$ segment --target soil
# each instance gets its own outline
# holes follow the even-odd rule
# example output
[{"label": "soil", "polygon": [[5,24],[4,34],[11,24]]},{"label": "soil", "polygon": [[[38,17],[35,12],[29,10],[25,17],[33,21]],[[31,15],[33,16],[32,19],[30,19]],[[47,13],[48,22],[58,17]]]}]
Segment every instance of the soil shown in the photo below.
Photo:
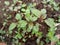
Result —
[{"label": "soil", "polygon": [[26,40],[28,41],[24,44],[27,45],[37,45],[36,40],[36,39],[31,38]]},{"label": "soil", "polygon": [[[10,15],[8,14],[12,15],[12,18],[10,19],[9,20],[7,23],[6,27],[3,29],[8,30],[8,26],[9,26],[11,22],[16,22],[16,19],[15,21],[14,17],[16,13],[17,12],[7,11],[2,11],[3,8],[8,9],[9,6],[5,6],[4,1],[6,0],[0,0],[1,1],[0,6],[0,29],[4,26],[2,24],[6,18],[7,17],[3,14],[7,13],[5,14]],[[44,8],[45,8],[46,8],[47,12],[47,18],[55,18],[53,19],[57,20],[60,13],[60,11],[52,11],[50,7],[46,6],[47,7],[42,6],[44,5],[40,2],[43,0],[34,0],[36,1],[32,0],[21,0],[25,3],[36,2],[37,4],[36,8],[40,10]],[[50,45],[48,44],[47,44],[45,40],[46,40],[46,34],[48,33],[48,29],[49,27],[43,22],[45,21],[41,22],[41,21],[44,19],[40,18],[36,21],[41,24],[40,29],[40,30],[43,34],[45,36],[41,38],[41,41],[45,42],[44,43],[44,45]],[[29,39],[30,38],[28,38],[25,44],[26,45],[37,45],[36,40],[37,39],[33,37]],[[56,30],[56,34],[60,34],[60,25],[56,27],[58,27],[58,29]],[[6,37],[6,41],[8,42],[8,40],[11,44],[11,38]],[[10,3],[10,5],[13,3],[12,0],[8,0]],[[55,0],[58,4],[60,1],[60,0]],[[2,44],[1,42],[0,45],[4,45],[4,43]],[[8,45],[9,45],[9,44],[8,43]]]},{"label": "soil", "polygon": [[2,42],[1,44],[0,42],[0,45],[6,45],[6,44]]}]

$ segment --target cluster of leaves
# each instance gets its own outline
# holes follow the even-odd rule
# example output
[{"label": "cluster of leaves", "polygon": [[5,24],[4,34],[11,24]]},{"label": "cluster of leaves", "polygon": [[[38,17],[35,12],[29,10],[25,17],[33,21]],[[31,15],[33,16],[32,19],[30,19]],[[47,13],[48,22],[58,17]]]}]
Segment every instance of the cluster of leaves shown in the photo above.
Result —
[{"label": "cluster of leaves", "polygon": [[50,5],[51,8],[57,11],[59,11],[60,9],[59,10],[60,6],[59,8],[59,3],[56,3],[55,0],[43,0],[43,3],[46,4]]},{"label": "cluster of leaves", "polygon": [[[21,40],[25,42],[27,40],[26,37],[30,38],[35,35],[37,38],[37,43],[39,43],[38,39],[39,41],[42,36],[42,32],[39,31],[39,28],[40,24],[36,22],[37,23],[33,23],[39,18],[40,18],[41,14],[43,17],[43,19],[45,19],[47,15],[46,14],[46,9],[41,9],[41,11],[35,8],[34,9],[35,4],[31,4],[27,5],[26,4],[22,4],[20,10],[21,10],[19,14],[18,12],[15,17],[15,19],[18,21],[15,23],[11,23],[9,27],[9,32],[10,34],[13,33],[14,28],[17,28],[16,35],[15,34],[13,38],[18,39],[16,40],[21,39],[23,39]],[[25,34],[30,34],[28,33],[32,33],[28,36],[29,35],[26,36]],[[26,7],[26,8],[25,9],[25,7]],[[23,15],[22,16],[22,14],[23,14]],[[24,19],[23,20],[23,18],[24,18]]]},{"label": "cluster of leaves", "polygon": [[57,28],[56,28],[55,24],[57,23],[55,23],[53,18],[49,18],[45,20],[45,22],[49,27],[49,31],[47,35],[47,36],[49,39],[49,40],[53,41],[57,41],[58,40],[56,36],[55,37],[55,32]]},{"label": "cluster of leaves", "polygon": [[56,45],[60,45],[60,41],[58,40]]},{"label": "cluster of leaves", "polygon": [[[42,12],[44,11],[46,13],[42,13],[43,14],[47,13],[46,12],[46,10],[44,9],[43,8],[40,12],[38,9],[34,8],[35,4],[31,4],[27,5],[26,4],[22,4],[20,10],[21,10],[19,14],[18,12],[15,17],[15,19],[18,21],[15,23],[12,22],[9,27],[9,32],[10,34],[14,32],[13,31],[16,27],[17,29],[16,33],[15,31],[16,35],[15,34],[13,38],[18,39],[16,40],[21,39],[23,39],[21,40],[25,42],[26,41],[26,37],[30,38],[35,35],[37,37],[40,39],[42,36],[42,32],[39,31],[39,26],[40,24],[36,22],[34,25],[34,22],[41,16],[41,11]],[[32,33],[28,36],[24,35],[27,34],[29,34],[30,32]],[[25,7],[26,7],[26,8],[25,9]],[[23,15],[22,16],[22,14],[23,14]],[[24,18],[24,19],[23,20],[23,18]]]},{"label": "cluster of leaves", "polygon": [[[19,12],[16,14],[15,18],[17,20],[17,22],[11,22],[11,24],[10,24],[7,32],[5,32],[3,30],[0,30],[0,32],[1,34],[4,34],[8,36],[10,36],[17,40],[16,44],[17,43],[17,45],[18,45],[18,41],[19,41],[19,39],[22,39],[23,42],[25,42],[27,40],[26,38],[28,37],[28,38],[30,38],[35,35],[38,38],[39,41],[42,36],[42,32],[39,31],[39,26],[41,25],[38,23],[34,21],[37,21],[38,18],[40,18],[40,16],[42,15],[44,20],[46,18],[46,9],[41,9],[41,10],[36,9],[34,6],[36,6],[35,2],[34,4],[31,3],[31,4],[23,4],[23,3],[21,3],[22,1],[18,1],[18,0],[16,2],[14,2],[14,5],[18,2],[20,3],[20,5],[15,7],[13,6],[13,7],[9,7],[9,8],[11,11],[18,11],[19,8]],[[15,35],[11,36],[14,30],[15,30],[15,32],[14,31]],[[6,24],[4,23],[3,27],[5,27]],[[8,17],[7,19],[11,18],[11,16]],[[9,3],[9,2],[5,2],[5,4]],[[15,30],[16,27],[16,30]],[[4,32],[2,33],[2,32]],[[14,0],[15,1],[15,0]],[[14,8],[13,7],[14,7]],[[6,22],[7,23],[7,22]],[[35,23],[34,22],[35,22]],[[29,34],[30,33],[30,34]],[[27,35],[27,36],[26,36]]]},{"label": "cluster of leaves", "polygon": [[[39,10],[35,8],[36,4],[34,3],[33,4],[31,3],[31,4],[25,4],[25,3],[22,3],[22,1],[19,1],[19,0],[13,0],[14,3],[14,5],[18,2],[20,3],[19,6],[12,6],[8,8],[12,11],[17,11],[16,15],[15,15],[15,18],[17,20],[17,22],[11,22],[11,24],[10,24],[7,32],[3,31],[4,26],[5,28],[6,22],[3,23],[3,28],[0,30],[0,33],[1,35],[5,34],[5,35],[8,35],[11,36],[14,30],[15,31],[14,33],[16,34],[11,37],[15,38],[13,39],[14,44],[16,42],[17,43],[16,45],[22,45],[18,43],[19,42],[19,39],[22,39],[23,42],[25,42],[27,39],[26,39],[28,37],[28,38],[31,38],[32,36],[36,36],[37,37],[37,43],[40,43],[40,39],[42,37],[42,32],[39,31],[39,26],[41,25],[39,23],[36,22],[38,20],[38,18],[40,18],[41,15],[44,20],[47,17],[46,11],[47,12],[46,9],[41,9],[41,10]],[[57,29],[55,25],[56,23],[55,23],[53,18],[48,18],[45,20],[45,22],[49,26],[49,31],[47,35],[47,40],[56,41],[57,38],[54,36],[55,35],[55,31]],[[56,4],[56,2],[54,0],[43,0],[43,2],[45,4],[49,3],[56,10],[58,11],[59,10],[59,7],[58,6],[59,4]],[[9,2],[5,2],[6,5],[9,5]],[[8,17],[7,19],[11,18],[11,16]],[[41,42],[41,45],[43,45],[43,42]],[[60,17],[59,17],[59,22],[60,22]],[[16,28],[16,30],[15,29]],[[14,40],[14,39],[16,39]],[[15,41],[16,40],[16,41]],[[59,42],[58,43],[59,43]]]}]

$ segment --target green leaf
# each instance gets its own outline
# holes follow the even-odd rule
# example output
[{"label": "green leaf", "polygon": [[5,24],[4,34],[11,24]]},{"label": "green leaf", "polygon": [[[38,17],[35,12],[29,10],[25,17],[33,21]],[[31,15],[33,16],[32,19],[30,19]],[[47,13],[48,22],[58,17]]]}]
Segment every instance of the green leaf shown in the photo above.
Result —
[{"label": "green leaf", "polygon": [[21,11],[25,12],[26,11],[23,7],[21,10]]},{"label": "green leaf", "polygon": [[23,41],[26,42],[26,39],[23,38]]},{"label": "green leaf", "polygon": [[60,15],[58,17],[60,20]]},{"label": "green leaf", "polygon": [[44,45],[44,43],[45,42],[41,41],[40,45]]},{"label": "green leaf", "polygon": [[0,30],[0,34],[5,34],[6,32],[4,30]]},{"label": "green leaf", "polygon": [[26,4],[22,4],[22,7],[26,7]]},{"label": "green leaf", "polygon": [[35,16],[31,17],[33,16],[30,16],[30,20],[32,21],[36,21],[38,18]]},{"label": "green leaf", "polygon": [[60,45],[60,40],[56,42],[58,43],[55,45]]},{"label": "green leaf", "polygon": [[16,23],[11,23],[9,27],[9,29],[10,31],[14,29],[16,27]]},{"label": "green leaf", "polygon": [[33,27],[33,23],[29,23],[28,28],[31,30]]},{"label": "green leaf", "polygon": [[39,24],[38,23],[33,27],[32,34],[34,34],[38,33],[39,29]]},{"label": "green leaf", "polygon": [[30,9],[27,9],[25,15],[26,13],[25,17],[27,21],[36,21],[38,18],[36,16],[32,15],[30,15]]},{"label": "green leaf", "polygon": [[30,21],[30,14],[26,14],[25,17],[27,21]]},{"label": "green leaf", "polygon": [[57,28],[53,26],[53,27],[50,28],[49,31],[53,31],[57,30]]},{"label": "green leaf", "polygon": [[32,15],[30,15],[30,9],[28,9],[27,8],[25,17],[27,21],[36,21],[38,18],[36,16]]},{"label": "green leaf", "polygon": [[26,13],[25,11],[26,14],[30,14],[30,9],[26,9]]},{"label": "green leaf", "polygon": [[22,16],[18,13],[17,13],[15,18],[18,20],[21,20],[22,18]]},{"label": "green leaf", "polygon": [[44,14],[40,16],[43,18],[41,19],[45,19],[47,16],[47,14]]},{"label": "green leaf", "polygon": [[14,31],[10,30],[9,29],[8,34],[12,34],[13,32]]},{"label": "green leaf", "polygon": [[55,7],[53,8],[57,11],[59,11],[60,7]]},{"label": "green leaf", "polygon": [[41,14],[46,14],[46,9],[41,9]]},{"label": "green leaf", "polygon": [[25,13],[25,17],[27,21],[30,21],[30,9],[26,9]]},{"label": "green leaf", "polygon": [[6,22],[4,22],[3,25],[4,27],[6,24]]},{"label": "green leaf", "polygon": [[25,20],[21,20],[21,22],[20,20],[18,25],[20,25],[20,27],[24,27],[28,24],[27,23]]},{"label": "green leaf", "polygon": [[60,22],[60,19],[58,19],[58,22]]},{"label": "green leaf", "polygon": [[29,8],[29,9],[33,7],[34,7],[32,3],[30,3],[27,8]]},{"label": "green leaf", "polygon": [[9,1],[5,1],[4,4],[8,6],[10,5],[10,2]]},{"label": "green leaf", "polygon": [[54,19],[50,18],[49,18],[45,20],[45,23],[50,27],[54,27],[55,25]]},{"label": "green leaf", "polygon": [[51,39],[51,41],[56,41],[57,43],[58,39],[56,36],[55,37],[54,35]]},{"label": "green leaf", "polygon": [[50,31],[47,35],[49,38],[53,37],[55,33],[54,31]]},{"label": "green leaf", "polygon": [[36,15],[34,16],[40,17],[41,15],[41,13],[38,9],[32,8],[31,9],[32,14]]},{"label": "green leaf", "polygon": [[35,16],[33,16],[29,14],[28,13],[25,17],[27,21],[36,21],[38,18]]},{"label": "green leaf", "polygon": [[31,32],[31,31],[33,28],[33,23],[29,23],[28,25],[27,32]]},{"label": "green leaf", "polygon": [[16,36],[13,38],[17,39],[21,39],[22,37],[21,33],[20,35],[19,33],[19,31]]},{"label": "green leaf", "polygon": [[14,5],[18,0],[13,0]]},{"label": "green leaf", "polygon": [[36,36],[41,38],[42,36],[42,32],[38,32],[37,34],[36,32]]}]

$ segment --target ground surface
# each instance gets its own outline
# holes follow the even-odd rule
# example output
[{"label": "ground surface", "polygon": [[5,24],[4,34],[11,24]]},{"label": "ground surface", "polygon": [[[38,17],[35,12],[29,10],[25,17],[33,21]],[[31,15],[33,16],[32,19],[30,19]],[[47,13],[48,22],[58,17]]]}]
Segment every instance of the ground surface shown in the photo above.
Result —
[{"label": "ground surface", "polygon": [[[7,14],[7,15],[10,14],[12,15],[12,18],[8,21],[7,26],[3,29],[7,30],[10,23],[12,22],[16,22],[15,18],[14,20],[14,14],[17,12],[6,11],[2,11],[2,9],[6,8],[4,9],[8,9],[9,6],[6,6],[4,3],[5,0],[0,0],[0,30],[2,28],[2,24],[6,18],[7,16],[4,15]],[[40,3],[35,7],[40,10],[43,8],[46,8],[47,12],[47,18],[54,18],[56,21],[58,18],[59,13],[60,15],[60,11],[53,11],[47,6],[48,7],[44,7],[40,0],[38,1],[39,0],[35,0],[38,2]],[[42,18],[40,18],[36,21],[41,24],[40,31],[43,32],[44,37],[42,39],[41,37],[41,42],[42,40],[45,44],[43,45],[48,45],[50,44],[46,44],[45,40],[46,38],[46,34],[48,33],[48,29],[49,27],[43,22],[41,22]],[[28,39],[25,45],[37,45],[35,40],[37,39],[34,37],[30,38],[32,39]],[[59,25],[57,30],[59,31],[56,31],[56,34],[60,34],[60,27]],[[30,2],[27,0],[25,1],[26,0],[22,0],[26,3]],[[6,42],[10,41],[10,38],[5,39],[8,41]],[[9,0],[10,4],[12,4],[12,0]],[[60,0],[56,0],[57,4],[58,2],[59,4]],[[4,43],[0,43],[0,45],[4,45]],[[31,2],[33,1],[30,0],[30,1]],[[39,2],[39,1],[40,1],[41,2]],[[5,45],[6,45],[6,44],[5,43]],[[8,45],[9,45],[9,44],[8,43]]]}]

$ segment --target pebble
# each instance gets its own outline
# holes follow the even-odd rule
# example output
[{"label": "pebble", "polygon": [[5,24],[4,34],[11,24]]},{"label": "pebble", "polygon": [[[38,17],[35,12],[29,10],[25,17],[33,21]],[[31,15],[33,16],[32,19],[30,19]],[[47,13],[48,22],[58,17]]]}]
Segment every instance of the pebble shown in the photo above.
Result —
[{"label": "pebble", "polygon": [[0,2],[1,4],[1,0]]}]

